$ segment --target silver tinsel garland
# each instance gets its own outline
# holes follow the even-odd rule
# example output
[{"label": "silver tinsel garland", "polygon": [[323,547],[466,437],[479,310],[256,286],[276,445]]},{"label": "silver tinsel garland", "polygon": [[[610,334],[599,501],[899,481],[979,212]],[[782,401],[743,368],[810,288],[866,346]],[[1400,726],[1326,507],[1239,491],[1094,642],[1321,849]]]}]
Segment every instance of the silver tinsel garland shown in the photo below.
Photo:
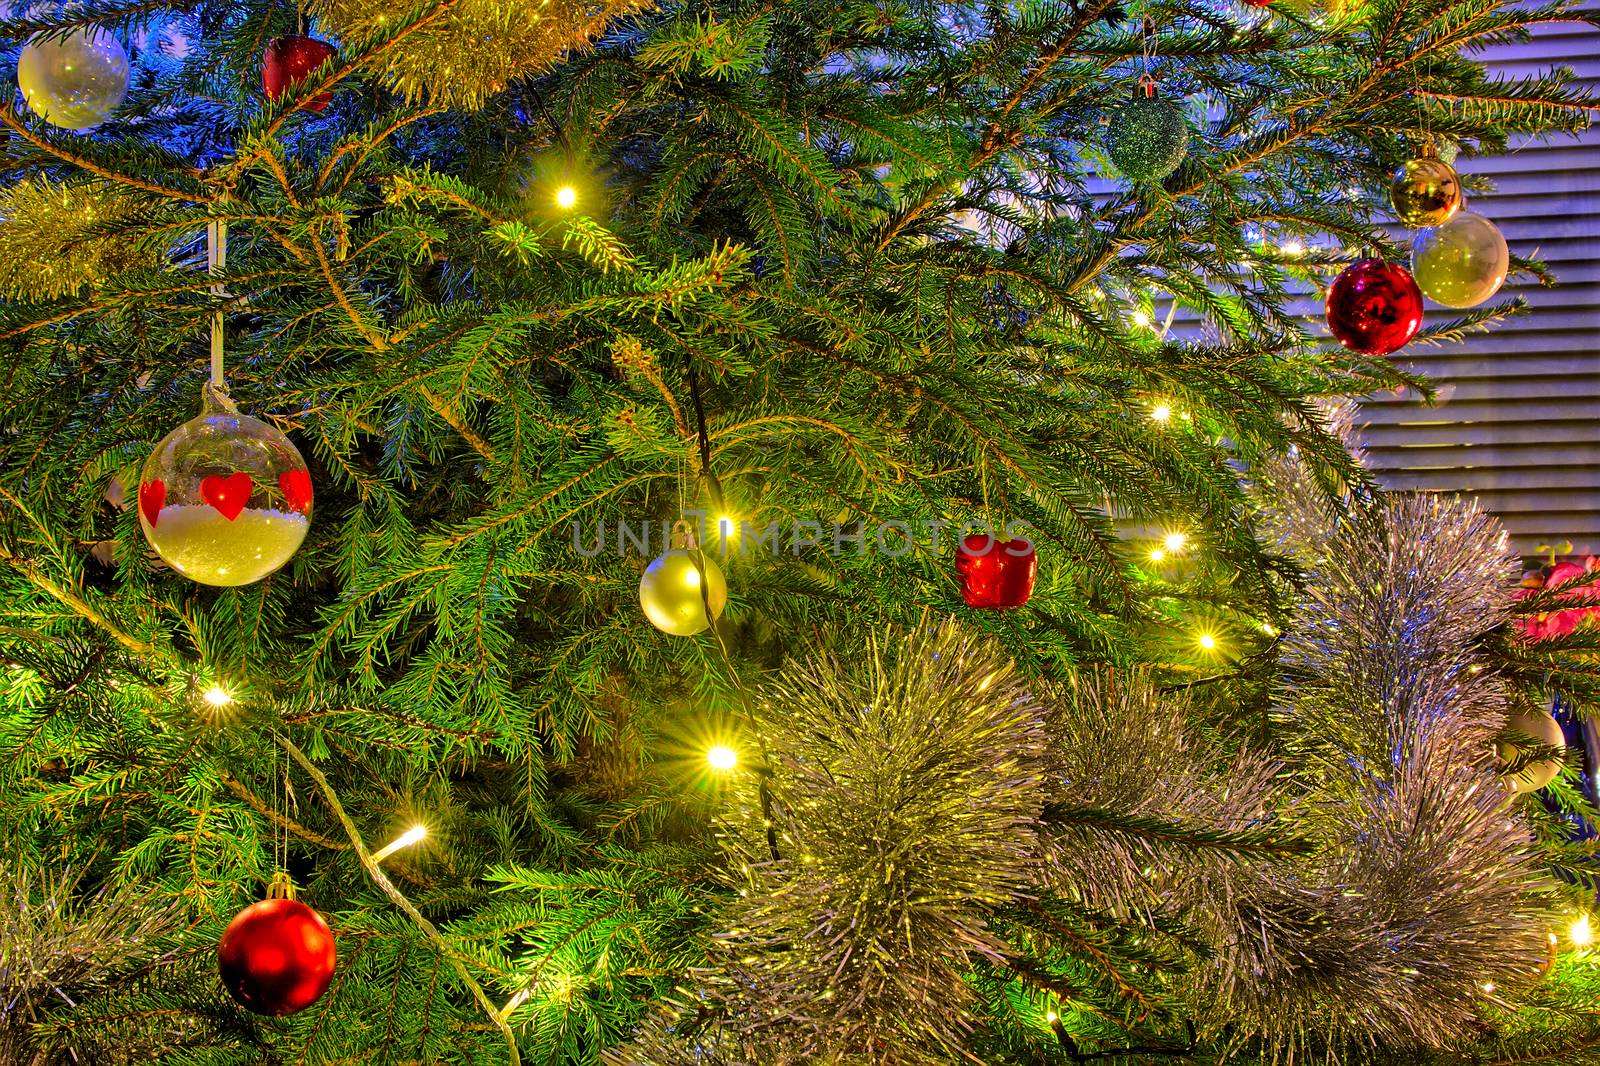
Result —
[{"label": "silver tinsel garland", "polygon": [[[986,928],[986,908],[1008,902],[1038,876],[1037,818],[1042,805],[1043,707],[1026,691],[1001,653],[946,623],[878,644],[859,661],[822,660],[790,666],[761,696],[759,725],[774,760],[764,775],[771,802],[764,803],[755,777],[731,807],[726,833],[739,893],[698,994],[706,1001],[687,1007],[618,1058],[623,1062],[877,1063],[886,1066],[946,1061],[973,1024],[966,1011],[973,998],[962,972],[976,958],[1001,961],[1000,946]],[[706,1010],[718,1019],[710,1033],[685,1033]]]},{"label": "silver tinsel garland", "polygon": [[1534,980],[1547,961],[1549,923],[1530,835],[1492,765],[1492,738],[1504,720],[1505,690],[1499,679],[1475,662],[1474,644],[1503,617],[1516,567],[1501,527],[1473,504],[1434,496],[1389,495],[1336,521],[1293,462],[1262,475],[1263,528],[1307,570],[1307,587],[1283,641],[1281,664],[1286,686],[1276,719],[1295,771],[1284,791],[1304,807],[1299,823],[1322,847],[1305,863],[1270,865],[1235,879],[1231,896],[1214,909],[1217,961],[1201,972],[1195,997],[1205,1019],[1286,1057],[1350,1046],[1441,1047],[1472,1035],[1485,1005]]},{"label": "silver tinsel garland", "polygon": [[154,1060],[158,1052],[153,1045],[168,1033],[140,1028],[137,1024],[119,1027],[125,1031],[59,1032],[47,1034],[40,1029],[65,1007],[77,1007],[155,958],[162,943],[179,929],[174,905],[129,887],[86,892],[69,873],[44,874],[16,860],[0,857],[0,1020],[0,1063],[90,1062],[117,1063]]},{"label": "silver tinsel garland", "polygon": [[1307,584],[1283,640],[1271,757],[1207,739],[1184,692],[1165,692],[1144,672],[1085,670],[1036,701],[998,652],[948,624],[880,641],[861,659],[791,665],[760,699],[757,724],[772,762],[739,785],[724,825],[730,895],[720,934],[669,1005],[608,1060],[626,1066],[968,1063],[968,1034],[982,1023],[969,982],[975,967],[1002,973],[1015,962],[991,930],[997,914],[1039,911],[1048,896],[1149,932],[1183,927],[1208,946],[1164,984],[1161,1009],[1192,1022],[1194,1039],[1218,1051],[1280,1060],[1449,1047],[1475,1034],[1487,1008],[1535,980],[1547,961],[1550,916],[1529,830],[1493,769],[1493,740],[1507,703],[1503,684],[1474,660],[1477,641],[1502,618],[1515,569],[1499,526],[1471,505],[1430,496],[1359,498],[1341,512],[1290,462],[1256,473],[1264,534],[1305,570]]}]

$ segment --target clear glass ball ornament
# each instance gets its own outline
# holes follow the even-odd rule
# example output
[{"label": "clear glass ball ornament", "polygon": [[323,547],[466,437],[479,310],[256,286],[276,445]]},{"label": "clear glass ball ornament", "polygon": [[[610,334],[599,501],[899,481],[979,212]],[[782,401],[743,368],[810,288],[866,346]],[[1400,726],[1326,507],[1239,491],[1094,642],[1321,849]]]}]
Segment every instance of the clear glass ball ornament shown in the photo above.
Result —
[{"label": "clear glass ball ornament", "polygon": [[1474,212],[1462,210],[1442,225],[1420,231],[1414,239],[1412,256],[1413,274],[1422,292],[1437,303],[1450,308],[1468,308],[1480,305],[1495,295],[1505,283],[1510,264],[1508,246],[1499,228],[1487,218]]},{"label": "clear glass ball ornament", "polygon": [[24,46],[18,62],[17,79],[29,108],[52,125],[71,130],[87,130],[103,123],[128,94],[130,66],[127,53],[115,37],[96,27],[71,32],[63,38],[33,39]]},{"label": "clear glass ball ornament", "polygon": [[179,573],[201,584],[229,587],[257,582],[281,568],[298,550],[308,531],[313,495],[310,473],[300,453],[283,433],[267,423],[240,413],[222,391],[206,386],[201,415],[181,425],[160,441],[144,465],[138,496],[139,517],[144,534],[159,557]]}]

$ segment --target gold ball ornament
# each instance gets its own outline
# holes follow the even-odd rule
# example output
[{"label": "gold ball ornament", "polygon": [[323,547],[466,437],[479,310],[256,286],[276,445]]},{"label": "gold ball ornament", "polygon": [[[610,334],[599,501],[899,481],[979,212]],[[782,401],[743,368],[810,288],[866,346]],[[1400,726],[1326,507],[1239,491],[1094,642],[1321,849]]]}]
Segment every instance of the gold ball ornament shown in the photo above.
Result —
[{"label": "gold ball ornament", "polygon": [[35,37],[24,46],[18,62],[17,79],[29,108],[52,125],[71,130],[88,130],[103,123],[128,94],[130,65],[126,51],[115,37],[96,27],[72,32],[66,36],[46,39]]},{"label": "gold ball ornament", "polygon": [[[719,618],[727,603],[727,587],[725,577],[714,561],[704,553],[675,547],[652,561],[643,574],[639,588],[640,603],[650,623],[663,632],[678,636],[694,636],[711,626],[705,608],[708,600],[712,618]],[[705,589],[702,595],[700,568],[695,565],[698,554],[705,577]]]},{"label": "gold ball ornament", "polygon": [[1414,278],[1424,294],[1443,306],[1460,309],[1478,306],[1495,295],[1505,282],[1509,266],[1509,251],[1504,237],[1492,221],[1479,214],[1463,210],[1441,226],[1420,231],[1413,240],[1412,269]]},{"label": "gold ball ornament", "polygon": [[1390,199],[1397,217],[1406,227],[1417,228],[1439,226],[1455,215],[1464,204],[1460,179],[1451,166],[1436,158],[1417,158],[1408,161],[1396,172],[1390,186]]},{"label": "gold ball ornament", "polygon": [[[1524,711],[1509,716],[1504,729],[1504,733],[1530,739],[1540,746],[1564,749],[1565,738],[1560,725],[1548,711]],[[1563,761],[1559,758],[1546,758],[1528,764],[1514,774],[1507,775],[1506,779],[1516,794],[1531,793],[1551,783],[1561,772]],[[1520,750],[1514,740],[1503,738],[1496,742],[1497,755],[1508,766],[1519,758]]]},{"label": "gold ball ornament", "polygon": [[313,492],[309,472],[299,452],[284,434],[269,424],[239,413],[225,396],[208,388],[202,414],[169,433],[156,447],[143,467],[138,500],[141,526],[155,553],[177,572],[200,584],[229,587],[255,583],[281,568],[297,552],[309,528]]}]

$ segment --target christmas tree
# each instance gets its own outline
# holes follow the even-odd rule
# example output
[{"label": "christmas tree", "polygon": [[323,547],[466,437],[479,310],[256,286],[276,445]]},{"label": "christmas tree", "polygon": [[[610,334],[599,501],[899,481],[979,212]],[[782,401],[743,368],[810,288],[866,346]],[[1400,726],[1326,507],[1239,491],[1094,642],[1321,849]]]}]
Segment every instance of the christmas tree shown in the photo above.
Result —
[{"label": "christmas tree", "polygon": [[[1595,697],[1592,572],[1569,564],[1519,590],[1503,532],[1470,503],[1382,493],[1365,471],[1338,400],[1417,382],[1383,357],[1401,345],[1445,342],[1521,309],[1495,294],[1507,270],[1549,279],[1463,203],[1451,157],[1584,128],[1597,104],[1564,69],[1495,80],[1474,56],[1541,23],[1591,20],[1567,0],[1356,0],[1333,8],[1207,0],[970,5],[312,0],[306,5],[96,2],[10,12],[19,97],[0,108],[7,182],[0,194],[0,581],[4,594],[0,742],[0,1056],[5,1062],[802,1064],[1045,1063],[1174,1058],[1588,1061],[1600,1045],[1600,981],[1587,956],[1595,813],[1549,705],[1583,716]],[[1328,289],[1329,337],[1296,302]],[[1414,284],[1396,216],[1421,230]]]}]

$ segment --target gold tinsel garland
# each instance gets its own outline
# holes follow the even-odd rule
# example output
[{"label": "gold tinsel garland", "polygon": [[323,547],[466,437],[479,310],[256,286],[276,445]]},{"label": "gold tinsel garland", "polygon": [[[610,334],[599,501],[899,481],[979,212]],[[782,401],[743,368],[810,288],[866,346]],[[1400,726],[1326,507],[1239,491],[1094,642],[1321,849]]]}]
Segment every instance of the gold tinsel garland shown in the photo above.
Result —
[{"label": "gold tinsel garland", "polygon": [[41,178],[24,180],[0,192],[0,297],[39,300],[72,295],[113,275],[144,266],[153,266],[160,260],[160,250],[126,233],[126,227],[150,215],[149,198],[96,179],[59,183]]},{"label": "gold tinsel garland", "polygon": [[[652,0],[532,0],[526,4],[501,0],[459,0],[450,9],[409,34],[375,60],[374,69],[384,82],[409,99],[476,110],[514,80],[548,69],[569,52],[588,45],[617,17],[654,7]],[[414,0],[311,0],[308,10],[324,30],[345,43],[384,35],[420,17]]]}]

